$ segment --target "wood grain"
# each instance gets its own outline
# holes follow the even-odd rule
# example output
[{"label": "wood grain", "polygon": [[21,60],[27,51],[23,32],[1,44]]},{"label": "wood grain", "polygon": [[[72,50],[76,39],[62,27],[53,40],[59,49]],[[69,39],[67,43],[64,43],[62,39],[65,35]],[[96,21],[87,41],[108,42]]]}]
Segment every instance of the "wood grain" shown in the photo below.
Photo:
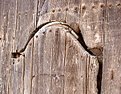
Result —
[{"label": "wood grain", "polygon": [[121,60],[120,59],[121,54],[120,49],[121,49],[120,40],[121,40],[120,33],[121,27],[120,25],[121,21],[121,17],[118,15],[121,15],[121,8],[117,5],[121,3],[121,1],[119,0],[116,1],[116,2],[113,0],[106,0],[107,5],[106,9],[106,13],[107,17],[106,18],[106,22],[109,23],[105,25],[105,31],[104,46],[104,50],[103,55],[104,53],[103,59],[104,57],[103,64],[103,71],[102,88],[102,94],[115,94],[113,93],[120,94],[121,92],[121,87],[120,89],[121,85],[120,80],[121,80],[120,71],[121,71],[120,64]]},{"label": "wood grain", "polygon": [[46,33],[38,32],[28,45],[26,51],[19,58],[11,59],[11,53],[22,48],[26,41],[30,33],[34,29],[40,24],[51,20],[62,21],[67,23],[72,26],[76,28],[75,23],[79,28],[84,38],[86,45],[90,48],[100,47],[104,47],[103,54],[103,71],[102,84],[100,84],[101,89],[101,94],[121,94],[120,85],[120,68],[120,38],[120,25],[121,21],[120,17],[121,13],[121,1],[119,0],[58,0],[0,0],[0,94],[62,94],[97,94],[97,79],[98,65],[97,58],[87,53],[79,43],[67,30],[67,28],[60,26],[55,26],[49,27],[41,31],[46,31]]},{"label": "wood grain", "polygon": [[49,94],[47,93],[56,94],[74,94],[72,93],[79,94],[97,94],[97,83],[96,79],[98,70],[98,63],[96,57],[92,56],[91,56],[85,51],[84,50],[76,39],[62,26],[61,27],[57,26],[50,26],[52,27],[47,27],[45,33],[42,33],[42,31],[39,31],[35,36],[34,61],[35,61],[33,66],[34,72],[33,77],[34,75],[33,82],[33,90],[32,94],[37,94],[40,92],[43,94]]}]

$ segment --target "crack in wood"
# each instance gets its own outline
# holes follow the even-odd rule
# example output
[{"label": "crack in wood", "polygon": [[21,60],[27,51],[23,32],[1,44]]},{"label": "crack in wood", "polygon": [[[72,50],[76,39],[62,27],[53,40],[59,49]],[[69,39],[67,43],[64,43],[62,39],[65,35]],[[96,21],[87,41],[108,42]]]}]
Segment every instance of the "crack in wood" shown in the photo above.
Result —
[{"label": "crack in wood", "polygon": [[[101,94],[101,90],[102,80],[102,76],[103,64],[103,59],[102,61],[103,58],[100,59],[99,55],[97,58],[99,63],[99,67],[97,77],[97,84],[98,94]],[[102,57],[102,56],[101,55],[101,57]]]}]

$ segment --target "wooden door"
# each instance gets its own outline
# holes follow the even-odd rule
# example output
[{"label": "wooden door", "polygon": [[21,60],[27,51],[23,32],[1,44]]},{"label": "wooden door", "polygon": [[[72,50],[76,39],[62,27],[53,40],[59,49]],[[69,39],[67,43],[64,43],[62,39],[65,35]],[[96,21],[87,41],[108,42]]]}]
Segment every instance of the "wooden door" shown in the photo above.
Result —
[{"label": "wooden door", "polygon": [[[96,57],[89,54],[78,41],[78,37],[74,31],[68,27],[60,24],[53,24],[55,25],[51,25],[39,30],[35,35],[34,38],[34,44],[32,48],[33,50],[31,53],[31,49],[27,48],[24,53],[24,55],[22,54],[17,60],[17,62],[20,58],[22,62],[17,63],[16,61],[15,65],[15,69],[18,69],[17,73],[19,74],[20,71],[20,75],[14,78],[14,80],[17,81],[16,87],[18,87],[12,91],[20,94],[29,94],[31,91],[31,94],[97,94],[98,90],[97,89],[97,83],[98,65],[98,61]],[[27,45],[31,45],[31,42]],[[14,74],[15,70],[14,70],[12,74]],[[14,86],[14,83],[10,84]]]},{"label": "wooden door", "polygon": [[[121,21],[120,17],[121,13],[121,0],[0,0],[0,94],[57,94],[97,94],[121,94],[121,86],[120,79],[121,81],[120,60],[120,47],[120,33],[121,27],[120,25]],[[39,31],[29,43],[26,50],[21,54],[23,55],[18,54],[17,58],[12,58],[11,54],[21,49],[25,44],[31,32],[39,25],[43,23],[50,21],[57,21],[66,23],[75,29],[71,31],[79,31],[75,26],[79,26],[83,39],[89,51],[95,52],[95,56],[90,55],[87,51],[83,45],[81,45],[76,34],[71,33],[66,26],[56,25],[50,26],[43,29]],[[99,48],[104,49],[101,52],[101,56],[97,54]],[[102,58],[100,62],[100,57]]]}]

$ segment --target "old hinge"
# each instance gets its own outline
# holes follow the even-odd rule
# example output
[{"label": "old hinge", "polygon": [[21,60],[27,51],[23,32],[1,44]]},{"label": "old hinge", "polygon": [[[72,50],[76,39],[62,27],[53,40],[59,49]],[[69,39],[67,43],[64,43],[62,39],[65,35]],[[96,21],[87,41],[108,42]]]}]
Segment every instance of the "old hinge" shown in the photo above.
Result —
[{"label": "old hinge", "polygon": [[[86,51],[92,55],[94,54],[88,49],[88,48],[84,41],[83,37],[81,33],[81,29],[80,31],[76,31],[73,27],[73,26],[67,24],[67,23],[55,21],[48,21],[50,22],[46,22],[38,26],[29,36],[27,41],[23,47],[23,48],[18,51],[14,52],[12,52],[12,58],[16,58],[20,56],[21,54],[22,56],[21,52],[22,54],[25,50],[27,46],[30,41],[38,31],[44,27],[51,25],[58,24],[66,26],[67,26],[70,30],[71,28],[70,33],[75,37],[79,37],[75,39],[79,39],[78,40],[82,46]],[[73,31],[74,31],[74,32],[73,33]],[[76,36],[76,35],[77,35],[78,36]]]}]

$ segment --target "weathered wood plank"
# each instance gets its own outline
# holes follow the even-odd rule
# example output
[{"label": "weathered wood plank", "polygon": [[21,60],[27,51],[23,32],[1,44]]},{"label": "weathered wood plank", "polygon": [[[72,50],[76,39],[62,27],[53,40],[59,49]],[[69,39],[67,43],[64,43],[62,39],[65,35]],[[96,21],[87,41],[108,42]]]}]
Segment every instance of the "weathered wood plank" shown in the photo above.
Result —
[{"label": "weathered wood plank", "polygon": [[[27,0],[23,2],[24,1],[18,0],[1,0],[0,3],[0,42],[1,40],[0,45],[1,45],[0,50],[1,50],[0,57],[0,93],[3,94],[23,94],[24,91],[23,86],[24,81],[23,72],[23,58],[15,59],[11,59],[11,52],[15,52],[18,49],[22,47],[26,39],[26,37],[28,37],[29,30],[28,31],[25,29],[31,26],[32,28],[31,23],[34,22],[33,12],[31,11],[34,11],[34,1],[32,0]],[[30,24],[28,24],[29,22]],[[14,82],[15,80],[15,84]],[[21,36],[22,35],[24,36]]]},{"label": "weathered wood plank", "polygon": [[[88,54],[84,54],[83,57],[85,57],[82,63],[82,59],[79,58],[82,57],[82,53],[78,44],[76,40],[70,40],[74,38],[72,37],[70,38],[71,35],[68,32],[65,40],[65,33],[62,33],[60,29],[58,30],[53,27],[51,32],[47,30],[47,33],[41,37],[39,33],[37,36],[41,38],[35,38],[34,45],[33,47],[33,42],[29,43],[27,51],[25,51],[25,58],[21,57],[18,59],[11,59],[11,52],[18,50],[24,45],[29,34],[36,26],[38,20],[39,14],[41,19],[39,23],[40,24],[47,21],[52,20],[65,21],[69,24],[73,22],[80,26],[84,39],[86,43],[89,48],[102,47],[103,43],[103,31],[105,35],[104,42],[104,61],[102,89],[102,93],[107,94],[120,94],[120,44],[119,46],[120,40],[120,25],[121,21],[119,15],[121,15],[120,0],[115,1],[113,0],[68,0],[70,1],[64,0],[59,0],[61,1],[55,0],[24,0],[24,2],[20,0],[1,0],[0,3],[0,48],[1,51],[0,56],[0,93],[5,94],[19,94],[26,93],[39,94],[41,91],[41,94],[48,94],[46,93],[59,94],[67,93],[69,94],[73,93],[80,94],[80,90],[82,94],[96,94],[97,90],[96,89],[97,66],[97,64],[95,68],[96,59]],[[65,41],[72,41],[69,43],[67,43],[65,47],[61,44],[65,45]],[[66,62],[63,60],[66,54]],[[105,24],[105,18],[107,21]],[[25,66],[24,63],[24,58],[25,60]],[[106,14],[104,13],[106,9]],[[70,74],[68,77],[68,73]],[[45,52],[43,51],[48,50]],[[86,88],[86,90],[83,89]]]},{"label": "weathered wood plank", "polygon": [[81,21],[80,26],[81,24],[81,29],[86,45],[90,48],[95,48],[102,47],[103,43],[103,42],[102,38],[103,40],[104,22],[103,24],[104,18],[104,13],[105,5],[103,1],[104,0],[83,0],[81,4]]},{"label": "weathered wood plank", "polygon": [[16,4],[15,4],[14,0],[8,1],[10,0],[2,0],[0,1],[1,5],[1,11],[0,20],[1,18],[0,22],[1,20],[0,24],[1,28],[0,26],[1,40],[1,50],[0,65],[1,66],[0,69],[0,76],[2,84],[1,83],[1,88],[0,93],[3,94],[8,94],[10,91],[11,86],[10,84],[11,74],[10,76],[11,72],[11,65],[13,60],[11,60],[11,54],[13,47],[12,42],[13,44],[13,39],[14,35],[13,33],[15,26],[15,20],[14,16],[15,18],[15,13],[14,9]]},{"label": "weathered wood plank", "polygon": [[121,1],[119,0],[116,1],[112,0],[106,0],[107,5],[106,10],[106,20],[107,24],[104,26],[106,27],[105,30],[104,47],[104,52],[103,52],[104,54],[103,59],[104,57],[103,64],[103,71],[102,88],[102,94],[120,94],[121,92],[121,74],[120,76],[121,72],[121,68],[120,65],[121,59],[120,59],[121,54],[120,49],[121,51],[120,39],[121,41],[120,29],[121,31],[121,17],[118,15],[121,15]]},{"label": "weathered wood plank", "polygon": [[[14,9],[15,11],[15,21],[16,25],[14,33],[15,33],[15,41],[13,45],[14,45],[14,51],[13,49],[14,53],[16,50],[20,50],[23,46],[25,44],[30,32],[32,31],[36,24],[36,14],[35,12],[37,7],[36,4],[36,0],[24,0],[24,2],[20,0],[16,0],[16,8]],[[33,62],[33,43],[31,40],[31,44],[30,42],[27,48],[27,51],[25,51],[25,58],[24,63],[20,62],[19,63],[24,65],[20,67],[22,67],[21,70],[23,70],[23,74],[21,75],[22,77],[22,82],[20,82],[20,85],[22,84],[22,86],[19,86],[19,83],[18,86],[19,87],[14,89],[14,91],[18,91],[13,94],[18,94],[19,92],[18,88],[22,89],[22,92],[21,93],[31,94],[32,90],[32,78]],[[19,77],[16,77],[17,80],[19,80]],[[14,82],[13,84],[15,85]],[[12,73],[14,74],[14,72]],[[14,77],[14,75],[12,76]],[[15,63],[16,65],[16,62]]]},{"label": "weathered wood plank", "polygon": [[8,77],[8,78],[7,85],[8,83],[7,89],[7,91],[8,89],[7,94],[23,94],[24,92],[24,82],[25,68],[24,70],[25,62],[25,57],[21,56],[20,58],[16,59],[13,60],[13,65],[9,68],[11,68],[10,73]]},{"label": "weathered wood plank", "polygon": [[[52,41],[51,39],[52,46],[53,44],[52,48],[52,58],[51,63],[52,61],[51,66],[51,72],[53,76],[51,79],[52,79],[51,82],[52,86],[51,84],[52,94],[63,94],[64,92],[64,71],[65,67],[64,69],[65,59],[65,44],[66,46],[65,41],[65,37],[66,39],[65,34],[65,30],[61,27],[59,28],[55,26],[51,27],[53,34],[54,35],[50,37],[53,37],[53,39]],[[53,43],[52,42],[53,41]]]},{"label": "weathered wood plank", "polygon": [[68,4],[67,8],[68,8],[66,17],[66,21],[69,25],[73,23],[79,25],[80,21],[79,19],[80,19],[79,15],[80,13],[80,9],[79,11],[80,7],[80,4],[81,0],[68,0]]},{"label": "weathered wood plank", "polygon": [[74,37],[69,33],[67,33],[66,44],[66,55],[65,59],[66,57],[65,64],[65,87],[64,94],[97,94],[97,78],[98,66],[98,62],[96,58],[90,55],[84,50],[76,39],[74,39]]},{"label": "weathered wood plank", "polygon": [[96,57],[90,55],[84,50],[76,39],[69,33],[68,32],[66,37],[65,35],[68,29],[65,29],[62,25],[61,27],[57,25],[56,26],[46,27],[45,32],[46,33],[42,33],[42,31],[44,31],[44,29],[40,31],[35,35],[34,50],[34,54],[33,75],[34,76],[32,86],[33,94],[37,94],[41,92],[43,94],[49,94],[47,93],[56,94],[74,94],[72,93],[79,94],[97,94],[97,81],[98,63]]},{"label": "weathered wood plank", "polygon": [[31,94],[32,90],[32,85],[33,75],[33,71],[32,73],[33,69],[33,44],[32,46],[33,42],[34,41],[31,41],[28,46],[27,50],[25,52],[25,64],[23,68],[24,68],[24,79],[23,77],[24,81],[24,87],[23,85],[24,90],[24,93],[27,94]]},{"label": "weathered wood plank", "polygon": [[2,54],[3,50],[2,52],[3,45],[2,41],[3,37],[2,39],[3,35],[2,26],[2,13],[3,13],[2,9],[3,5],[3,1],[1,0],[0,5],[0,66],[1,64],[0,69],[0,93],[2,93],[3,86],[2,77],[2,71],[1,73],[2,69],[2,63],[1,65],[2,59]]},{"label": "weathered wood plank", "polygon": [[43,94],[43,84],[42,86],[43,82],[43,74],[42,76],[43,70],[43,62],[42,64],[44,57],[43,58],[44,54],[44,45],[45,37],[46,37],[43,33],[42,34],[40,30],[35,36],[34,43],[34,48],[33,52],[34,50],[33,55],[33,73],[32,88],[32,94],[36,94],[40,93]]},{"label": "weathered wood plank", "polygon": [[[34,85],[37,87],[35,89],[33,85],[34,94],[38,93],[37,94],[41,92],[43,94],[48,94],[49,92],[53,94],[63,94],[63,81],[64,77],[63,76],[64,72],[63,65],[64,67],[64,62],[65,52],[64,54],[65,48],[65,36],[64,38],[65,33],[64,33],[58,29],[53,28],[53,30],[50,26],[50,28],[44,31],[47,33],[40,33],[35,36],[39,36],[35,39],[35,45],[36,45],[34,49],[35,49],[34,56],[34,70],[35,76],[33,84]],[[37,59],[38,58],[40,59]]]},{"label": "weathered wood plank", "polygon": [[[35,5],[34,3],[36,2],[29,0],[30,1],[26,0],[23,2],[21,2],[21,0],[20,1],[18,0],[15,2],[17,3],[16,8],[16,24],[15,37],[16,43],[15,41],[15,46],[14,50],[17,51],[15,50],[20,50],[20,48],[22,48],[26,41],[28,37],[30,32],[31,32],[31,28],[34,28],[36,23],[36,18],[35,20],[36,16],[35,14],[37,13],[33,13],[36,11],[34,10],[35,8],[34,4]],[[20,36],[22,37],[19,37]],[[21,41],[22,40],[24,41]]]},{"label": "weathered wood plank", "polygon": [[59,0],[61,1],[55,0],[51,0],[49,1],[44,3],[43,7],[45,7],[45,4],[47,9],[45,9],[45,10],[49,11],[42,15],[41,13],[40,17],[41,21],[40,19],[39,24],[40,24],[44,21],[54,20],[59,21],[64,21],[70,25],[72,25],[74,28],[74,25],[78,25],[79,28],[80,26],[80,30],[83,35],[85,42],[89,48],[98,48],[102,47],[103,43],[104,19],[105,4],[104,3],[102,0],[82,0],[84,1],[78,0],[68,0],[70,1],[64,0]]},{"label": "weathered wood plank", "polygon": [[55,20],[63,22],[66,22],[66,15],[67,17],[66,13],[67,13],[66,9],[68,5],[68,0],[58,0],[60,1],[56,0],[55,0],[56,4],[55,5],[55,13],[54,11]]}]

